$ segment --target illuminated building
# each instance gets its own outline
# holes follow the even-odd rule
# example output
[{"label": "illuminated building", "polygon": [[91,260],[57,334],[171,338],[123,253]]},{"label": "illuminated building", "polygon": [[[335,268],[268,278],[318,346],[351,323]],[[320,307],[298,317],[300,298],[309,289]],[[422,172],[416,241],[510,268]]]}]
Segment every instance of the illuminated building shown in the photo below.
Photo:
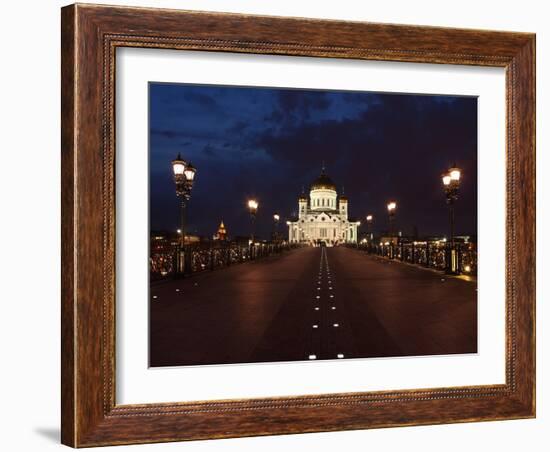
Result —
[{"label": "illuminated building", "polygon": [[357,229],[360,223],[355,221],[350,221],[348,217],[348,200],[346,196],[338,195],[335,185],[325,172],[324,167],[321,174],[310,186],[309,197],[303,194],[298,198],[298,220],[287,222],[289,230],[289,242],[294,243],[301,243],[313,245],[321,245],[332,246],[343,243],[357,243]]}]

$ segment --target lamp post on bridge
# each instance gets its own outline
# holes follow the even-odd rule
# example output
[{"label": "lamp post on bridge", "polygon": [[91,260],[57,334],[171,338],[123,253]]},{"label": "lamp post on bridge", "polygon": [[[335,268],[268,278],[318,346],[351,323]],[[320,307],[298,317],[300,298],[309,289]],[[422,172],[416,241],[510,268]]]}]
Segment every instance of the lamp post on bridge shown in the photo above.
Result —
[{"label": "lamp post on bridge", "polygon": [[249,211],[251,222],[251,228],[250,241],[252,245],[253,245],[255,238],[255,224],[256,216],[259,205],[259,203],[254,199],[249,199],[247,205]]},{"label": "lamp post on bridge", "polygon": [[450,274],[456,274],[460,273],[458,253],[455,246],[454,227],[455,216],[454,205],[458,197],[460,183],[461,173],[460,169],[453,165],[446,173],[442,175],[442,181],[449,212],[450,234],[450,240],[448,244],[448,251],[446,254],[446,272]]},{"label": "lamp post on bridge", "polygon": [[395,216],[397,205],[395,201],[390,201],[387,205],[389,224],[390,246],[390,259],[394,258],[394,234],[395,220]]},{"label": "lamp post on bridge", "polygon": [[368,240],[369,250],[370,250],[372,244],[373,238],[372,228],[373,220],[373,215],[371,214],[366,215],[367,229]]},{"label": "lamp post on bridge", "polygon": [[277,242],[279,239],[278,231],[279,227],[280,215],[277,213],[276,212],[273,216],[274,223],[273,228],[273,241]]},{"label": "lamp post on bridge", "polygon": [[177,273],[182,274],[191,270],[184,265],[185,257],[185,238],[186,216],[186,208],[191,196],[191,191],[194,183],[196,170],[191,164],[182,159],[180,154],[178,153],[176,159],[171,162],[172,164],[173,175],[176,188],[176,194],[179,199],[180,197],[180,250],[178,254],[177,265]]},{"label": "lamp post on bridge", "polygon": [[388,214],[389,222],[389,229],[390,237],[394,238],[393,237],[394,233],[394,228],[395,216],[397,205],[395,201],[390,201],[387,205]]}]

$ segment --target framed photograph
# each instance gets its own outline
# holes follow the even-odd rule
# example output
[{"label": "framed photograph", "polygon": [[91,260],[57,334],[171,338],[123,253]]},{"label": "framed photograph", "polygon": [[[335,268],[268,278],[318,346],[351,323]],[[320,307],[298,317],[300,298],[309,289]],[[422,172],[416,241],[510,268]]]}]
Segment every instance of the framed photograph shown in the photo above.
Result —
[{"label": "framed photograph", "polygon": [[535,417],[535,42],[534,34],[75,4],[62,9],[62,443],[78,447],[493,420]]}]

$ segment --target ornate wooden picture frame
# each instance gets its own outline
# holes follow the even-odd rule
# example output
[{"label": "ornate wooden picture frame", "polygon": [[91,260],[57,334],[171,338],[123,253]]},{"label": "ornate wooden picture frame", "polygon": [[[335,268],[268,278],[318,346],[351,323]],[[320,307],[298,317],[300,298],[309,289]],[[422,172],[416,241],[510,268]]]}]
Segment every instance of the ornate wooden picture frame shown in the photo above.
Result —
[{"label": "ornate wooden picture frame", "polygon": [[[76,4],[62,8],[62,443],[77,447],[339,430],[476,421],[528,418],[535,417],[535,38],[533,34],[224,14]],[[501,385],[419,389],[200,402],[181,402],[139,405],[116,405],[115,400],[115,94],[115,50],[121,47],[134,47],[373,60],[503,67],[506,74],[506,383]]]}]

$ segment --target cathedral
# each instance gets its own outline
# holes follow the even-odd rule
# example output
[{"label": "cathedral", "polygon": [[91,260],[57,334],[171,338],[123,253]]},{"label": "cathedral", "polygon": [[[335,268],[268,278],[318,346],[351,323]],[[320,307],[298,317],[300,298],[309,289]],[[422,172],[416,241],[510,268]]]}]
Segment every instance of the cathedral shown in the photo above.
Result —
[{"label": "cathedral", "polygon": [[335,185],[325,173],[324,167],[320,176],[310,185],[309,198],[303,193],[298,200],[298,220],[287,222],[289,229],[289,242],[307,244],[315,246],[323,244],[327,246],[333,246],[344,243],[357,243],[357,230],[360,223],[348,219],[348,198],[342,194],[338,196]]}]

